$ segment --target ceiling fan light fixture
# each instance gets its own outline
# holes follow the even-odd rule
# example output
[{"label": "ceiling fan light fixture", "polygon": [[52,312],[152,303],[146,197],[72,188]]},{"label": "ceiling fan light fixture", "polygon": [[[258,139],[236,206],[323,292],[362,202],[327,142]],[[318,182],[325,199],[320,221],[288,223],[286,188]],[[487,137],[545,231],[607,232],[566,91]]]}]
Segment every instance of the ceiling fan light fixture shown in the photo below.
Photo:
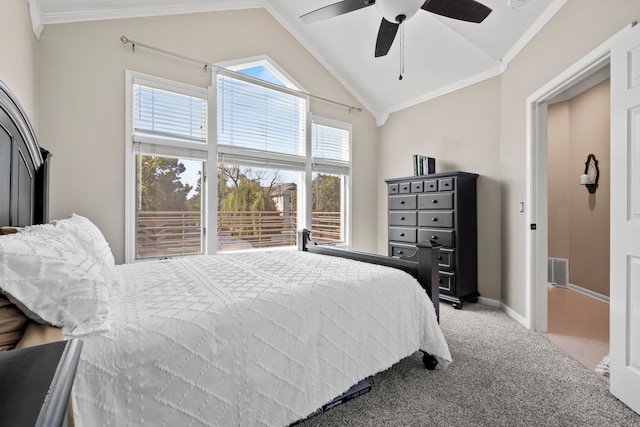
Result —
[{"label": "ceiling fan light fixture", "polygon": [[376,0],[375,5],[381,15],[388,21],[392,23],[399,23],[412,17],[421,7],[425,2],[425,0]]}]

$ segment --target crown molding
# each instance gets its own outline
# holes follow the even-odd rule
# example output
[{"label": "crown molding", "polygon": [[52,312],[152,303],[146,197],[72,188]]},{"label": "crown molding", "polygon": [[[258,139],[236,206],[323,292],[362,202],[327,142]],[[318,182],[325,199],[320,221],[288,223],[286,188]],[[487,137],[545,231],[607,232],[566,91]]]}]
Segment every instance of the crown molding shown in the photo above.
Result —
[{"label": "crown molding", "polygon": [[41,7],[41,0],[28,0],[31,20],[32,22],[32,27],[35,35],[38,40],[41,34],[44,29],[44,25],[42,12]]},{"label": "crown molding", "polygon": [[[185,0],[176,4],[170,5],[157,5],[126,7],[111,8],[111,9],[104,8],[100,9],[96,8],[72,12],[46,12],[42,14],[42,22],[45,24],[55,24],[85,21],[92,21],[112,19],[117,19],[184,14],[193,13],[245,9],[265,7],[265,0]],[[34,0],[39,3],[42,0]]]}]

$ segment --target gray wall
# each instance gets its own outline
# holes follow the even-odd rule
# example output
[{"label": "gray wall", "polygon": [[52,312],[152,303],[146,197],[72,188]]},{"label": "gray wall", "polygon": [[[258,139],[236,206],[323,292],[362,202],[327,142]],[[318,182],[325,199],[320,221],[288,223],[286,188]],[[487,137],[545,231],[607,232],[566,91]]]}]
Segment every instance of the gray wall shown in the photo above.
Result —
[{"label": "gray wall", "polygon": [[28,3],[26,0],[2,0],[2,13],[0,13],[0,78],[16,96],[24,109],[37,132],[38,126],[38,105],[37,101],[38,87],[38,42],[32,29]]},{"label": "gray wall", "polygon": [[[569,283],[609,297],[610,231],[610,81],[607,80],[568,101],[548,106],[548,172],[549,228],[548,251],[550,257],[569,259]],[[579,176],[583,173],[587,157],[591,152],[596,156],[600,172],[599,186],[594,194],[590,194],[585,187],[579,184]]]}]

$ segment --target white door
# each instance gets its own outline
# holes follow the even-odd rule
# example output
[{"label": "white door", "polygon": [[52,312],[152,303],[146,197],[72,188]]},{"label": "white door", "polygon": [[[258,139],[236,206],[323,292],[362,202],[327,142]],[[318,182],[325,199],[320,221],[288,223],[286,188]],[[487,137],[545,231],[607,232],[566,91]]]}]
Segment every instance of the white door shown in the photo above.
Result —
[{"label": "white door", "polygon": [[624,32],[612,42],[611,59],[611,250],[610,305],[611,393],[635,411],[640,413],[640,24]]}]

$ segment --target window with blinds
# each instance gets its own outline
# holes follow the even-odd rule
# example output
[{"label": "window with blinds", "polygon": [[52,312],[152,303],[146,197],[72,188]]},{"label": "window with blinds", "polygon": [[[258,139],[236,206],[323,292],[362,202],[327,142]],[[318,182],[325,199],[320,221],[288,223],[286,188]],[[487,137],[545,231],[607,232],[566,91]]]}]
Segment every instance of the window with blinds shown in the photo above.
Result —
[{"label": "window with blinds", "polygon": [[223,75],[218,75],[218,145],[298,156],[306,156],[306,129],[307,101],[304,97],[298,96],[285,92],[280,89],[263,86],[244,80],[240,77],[231,77]]},{"label": "window with blinds", "polygon": [[183,139],[201,143],[206,143],[207,131],[206,127],[207,119],[207,105],[206,98],[198,97],[166,90],[156,87],[152,87],[138,83],[133,84],[133,103],[134,133],[164,137]]},{"label": "window with blinds", "polygon": [[350,158],[351,131],[350,125],[316,117],[310,118],[307,97],[284,85],[264,67],[253,67],[245,70],[250,76],[259,75],[268,81],[259,82],[236,73],[232,75],[222,72],[217,77],[217,121],[219,174],[218,233],[218,250],[222,251],[248,247],[263,247],[295,245],[295,231],[303,227],[311,229],[317,242],[345,242],[345,234]]},{"label": "window with blinds", "polygon": [[208,117],[207,90],[136,73],[130,73],[132,84],[130,94],[130,114],[131,148],[127,154],[131,170],[127,178],[127,185],[133,187],[134,192],[127,198],[128,224],[125,228],[127,243],[125,252],[127,261],[153,258],[200,254],[206,250],[206,198],[204,181],[210,149],[216,149],[207,143],[207,123]]},{"label": "window with blinds", "polygon": [[345,166],[349,166],[350,156],[350,132],[349,130],[327,125],[314,120],[312,127],[312,155],[315,162],[321,162],[324,160],[332,160],[343,163]]},{"label": "window with blinds", "polygon": [[[310,110],[310,99],[286,73],[267,60],[258,59],[248,62],[236,72],[220,68],[212,77],[212,86],[206,89],[127,70],[128,87],[127,94],[127,205],[125,258],[127,262],[142,259],[241,249],[253,249],[295,245],[299,228],[312,229],[316,241],[346,242],[350,203],[351,145],[351,125],[313,116]],[[216,233],[207,232],[207,224],[216,228]]]}]

